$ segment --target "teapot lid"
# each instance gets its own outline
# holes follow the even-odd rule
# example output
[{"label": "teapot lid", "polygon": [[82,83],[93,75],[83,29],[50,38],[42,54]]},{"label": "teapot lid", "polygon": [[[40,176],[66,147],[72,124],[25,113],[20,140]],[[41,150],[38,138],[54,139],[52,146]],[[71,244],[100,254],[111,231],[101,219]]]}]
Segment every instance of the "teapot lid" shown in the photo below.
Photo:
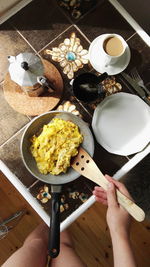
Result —
[{"label": "teapot lid", "polygon": [[41,60],[38,56],[31,53],[21,53],[15,57],[11,56],[8,57],[9,63],[10,61],[9,71],[11,78],[14,81],[21,86],[32,86],[37,83],[37,78],[38,76],[42,76],[44,72],[44,68],[43,64]]}]

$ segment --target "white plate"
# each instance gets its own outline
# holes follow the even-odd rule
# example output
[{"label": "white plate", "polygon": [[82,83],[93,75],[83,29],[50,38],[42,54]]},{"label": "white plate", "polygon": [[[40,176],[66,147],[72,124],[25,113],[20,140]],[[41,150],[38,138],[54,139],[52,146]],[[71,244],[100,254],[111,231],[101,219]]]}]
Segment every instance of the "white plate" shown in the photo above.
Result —
[{"label": "white plate", "polygon": [[150,139],[150,109],[148,105],[138,96],[126,93],[118,93],[113,95],[106,97],[97,107],[94,112],[92,123],[92,127],[96,138],[98,143],[102,145],[106,150],[112,153],[126,156],[140,151],[149,143]]},{"label": "white plate", "polygon": [[100,53],[100,44],[103,40],[108,34],[102,34],[92,41],[92,42],[89,48],[89,60],[92,66],[96,71],[101,73],[106,72],[109,74],[107,75],[115,75],[121,73],[128,65],[130,61],[131,55],[129,47],[127,43],[126,44],[126,48],[125,52],[122,56],[116,63],[112,65],[108,65],[107,67],[102,64],[103,60],[103,58]]}]

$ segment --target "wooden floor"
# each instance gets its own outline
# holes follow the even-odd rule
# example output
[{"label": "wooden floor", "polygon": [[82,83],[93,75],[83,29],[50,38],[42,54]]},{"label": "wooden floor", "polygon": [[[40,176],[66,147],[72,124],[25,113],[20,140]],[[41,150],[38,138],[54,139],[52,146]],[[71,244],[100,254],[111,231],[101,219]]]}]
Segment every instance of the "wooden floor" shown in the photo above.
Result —
[{"label": "wooden floor", "polygon": [[[75,243],[76,251],[87,265],[89,267],[96,267],[101,266],[105,267],[109,266],[109,267],[113,266],[112,247],[108,229],[105,220],[106,208],[98,203],[96,203],[81,216],[80,216],[78,220],[69,227],[69,230],[73,237]],[[0,216],[3,220],[19,210],[26,209],[27,213],[19,220],[16,225],[8,234],[4,239],[0,240],[0,265],[15,251],[21,246],[26,237],[41,221],[41,220],[37,214],[14,188],[5,177],[1,173],[0,178]],[[132,225],[131,236],[132,242],[136,257],[137,261],[139,267],[150,267],[150,223],[146,222],[142,223],[138,223],[134,221]],[[9,225],[14,225],[14,223],[9,223]]]}]

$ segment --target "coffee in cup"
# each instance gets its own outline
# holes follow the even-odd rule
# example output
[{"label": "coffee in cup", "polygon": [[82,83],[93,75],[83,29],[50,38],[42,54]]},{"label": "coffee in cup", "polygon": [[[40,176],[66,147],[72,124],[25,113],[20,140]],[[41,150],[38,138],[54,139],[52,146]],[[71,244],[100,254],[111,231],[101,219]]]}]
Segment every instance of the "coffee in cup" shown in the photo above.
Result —
[{"label": "coffee in cup", "polygon": [[119,38],[115,36],[110,36],[112,37],[109,37],[104,41],[103,46],[105,52],[110,56],[120,56],[124,50],[124,47],[122,42]]},{"label": "coffee in cup", "polygon": [[123,55],[124,55],[127,45],[125,41],[120,35],[116,34],[107,34],[101,42],[99,46],[99,52],[101,55],[102,60],[104,67],[107,67],[108,65],[112,65],[116,63],[122,56]]}]

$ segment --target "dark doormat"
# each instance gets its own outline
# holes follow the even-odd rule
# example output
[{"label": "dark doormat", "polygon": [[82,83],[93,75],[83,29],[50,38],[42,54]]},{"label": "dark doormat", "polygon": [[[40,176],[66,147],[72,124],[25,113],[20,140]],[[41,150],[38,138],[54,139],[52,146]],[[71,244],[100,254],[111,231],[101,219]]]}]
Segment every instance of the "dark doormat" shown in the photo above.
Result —
[{"label": "dark doormat", "polygon": [[95,6],[96,6],[99,1],[97,0],[58,0],[58,2],[59,6],[64,9],[69,18],[70,17],[72,21],[76,21],[82,17],[82,16],[88,12]]}]

